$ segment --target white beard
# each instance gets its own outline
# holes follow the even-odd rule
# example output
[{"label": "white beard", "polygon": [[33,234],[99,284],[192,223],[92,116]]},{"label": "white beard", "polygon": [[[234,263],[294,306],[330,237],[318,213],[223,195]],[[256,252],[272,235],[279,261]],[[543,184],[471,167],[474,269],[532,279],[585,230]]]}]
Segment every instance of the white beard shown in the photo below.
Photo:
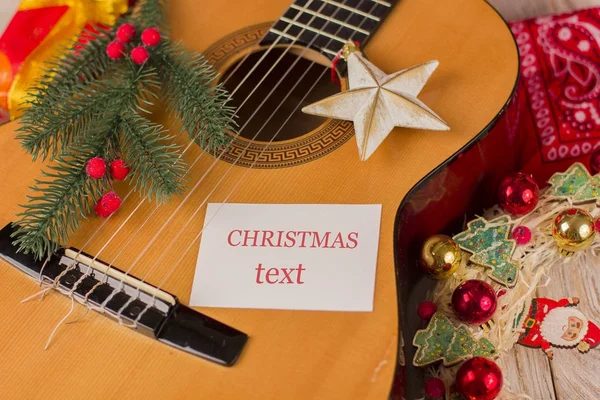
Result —
[{"label": "white beard", "polygon": [[[563,347],[574,347],[585,338],[588,330],[588,320],[580,311],[573,307],[558,307],[548,312],[541,323],[540,330],[542,337],[553,345]],[[581,319],[583,325],[577,338],[571,341],[567,341],[561,337],[567,329],[568,321],[569,317],[575,317]]]}]

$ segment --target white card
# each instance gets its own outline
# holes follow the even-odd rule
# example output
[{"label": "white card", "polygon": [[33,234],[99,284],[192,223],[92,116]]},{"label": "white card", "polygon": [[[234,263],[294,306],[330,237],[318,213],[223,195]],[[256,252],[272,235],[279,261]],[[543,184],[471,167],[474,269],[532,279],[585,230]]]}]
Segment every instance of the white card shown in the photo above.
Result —
[{"label": "white card", "polygon": [[303,205],[281,204],[208,204],[207,211],[190,301],[192,306],[343,311],[372,311],[381,215],[381,205]]}]

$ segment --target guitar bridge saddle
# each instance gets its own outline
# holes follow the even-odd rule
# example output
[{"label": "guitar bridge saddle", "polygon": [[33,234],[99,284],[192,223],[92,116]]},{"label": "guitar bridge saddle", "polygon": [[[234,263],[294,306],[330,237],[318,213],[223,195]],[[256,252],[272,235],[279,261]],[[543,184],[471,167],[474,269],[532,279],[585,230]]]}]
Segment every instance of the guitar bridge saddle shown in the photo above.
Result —
[{"label": "guitar bridge saddle", "polygon": [[0,257],[37,281],[47,280],[58,285],[63,293],[69,293],[81,303],[87,303],[93,310],[98,311],[147,336],[184,351],[226,366],[235,365],[249,337],[242,332],[196,311],[180,303],[176,297],[101,261],[76,249],[64,249],[54,254],[44,262],[36,261],[32,255],[19,253],[13,243],[12,234],[16,229],[9,223],[0,232]]}]

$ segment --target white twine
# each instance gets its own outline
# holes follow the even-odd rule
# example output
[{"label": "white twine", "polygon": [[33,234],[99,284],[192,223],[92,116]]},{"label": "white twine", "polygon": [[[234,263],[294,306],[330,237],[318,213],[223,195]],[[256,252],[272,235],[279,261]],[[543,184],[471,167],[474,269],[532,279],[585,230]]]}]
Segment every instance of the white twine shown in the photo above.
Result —
[{"label": "white twine", "polygon": [[[514,323],[521,312],[527,313],[531,301],[535,296],[538,288],[546,286],[550,283],[549,270],[554,267],[570,266],[574,267],[600,263],[600,240],[596,240],[588,249],[577,252],[571,257],[561,255],[552,236],[552,226],[557,214],[568,208],[575,207],[586,210],[596,219],[600,214],[595,202],[574,205],[570,199],[555,199],[542,195],[534,211],[520,218],[511,218],[512,227],[523,225],[529,228],[532,234],[531,240],[528,244],[516,247],[512,259],[521,262],[521,268],[514,288],[507,288],[491,280],[487,274],[488,268],[469,263],[470,253],[463,252],[462,262],[454,275],[448,279],[439,281],[429,296],[441,312],[456,325],[461,324],[451,309],[451,299],[454,289],[464,280],[476,279],[485,281],[491,285],[496,292],[506,289],[506,293],[498,299],[498,308],[491,325],[485,330],[478,326],[467,326],[473,337],[477,340],[485,337],[493,343],[499,355],[498,359],[499,363],[514,346],[522,332],[520,320],[515,328]],[[428,374],[443,380],[448,391],[454,381],[459,365],[451,367],[429,368]],[[513,392],[510,387],[510,383],[505,381],[504,387],[497,400],[531,399],[528,395]],[[485,212],[483,217],[488,221],[497,217],[506,215],[497,205]],[[491,227],[500,224],[490,224]]]}]

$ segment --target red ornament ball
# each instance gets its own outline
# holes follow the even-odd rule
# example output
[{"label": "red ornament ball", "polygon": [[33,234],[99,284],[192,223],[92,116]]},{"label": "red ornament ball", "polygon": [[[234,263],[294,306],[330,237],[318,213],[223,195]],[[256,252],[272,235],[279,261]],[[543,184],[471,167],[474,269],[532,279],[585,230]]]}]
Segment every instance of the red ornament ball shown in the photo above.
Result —
[{"label": "red ornament ball", "polygon": [[592,152],[592,153],[590,161],[590,169],[594,175],[599,173],[600,171],[600,147],[596,149]]},{"label": "red ornament ball", "polygon": [[499,367],[492,360],[481,357],[475,357],[464,362],[456,374],[456,388],[460,395],[467,400],[492,400],[496,398],[502,389],[503,383],[503,376]]},{"label": "red ornament ball", "polygon": [[156,28],[147,28],[142,32],[141,39],[143,44],[147,46],[155,46],[159,44],[161,38],[159,30]]},{"label": "red ornament ball", "polygon": [[445,387],[444,383],[441,379],[437,378],[429,378],[425,383],[425,393],[427,397],[436,399],[445,397]]},{"label": "red ornament ball", "polygon": [[106,162],[102,158],[98,157],[94,157],[87,161],[85,169],[88,176],[94,179],[99,179],[103,177],[106,171]]},{"label": "red ornament ball", "polygon": [[127,176],[130,171],[130,167],[126,165],[125,161],[120,159],[111,162],[110,167],[111,175],[114,179],[119,180],[124,180]]},{"label": "red ornament ball", "polygon": [[479,280],[467,280],[459,285],[453,292],[451,304],[457,318],[466,323],[471,324],[481,324],[488,321],[494,315],[497,305],[497,297],[492,287],[486,282]]},{"label": "red ornament ball", "polygon": [[122,24],[117,30],[116,35],[118,40],[123,43],[128,43],[135,38],[136,33],[136,29],[135,28],[132,24],[126,23],[127,24]]},{"label": "red ornament ball", "polygon": [[535,207],[539,198],[539,189],[537,184],[531,176],[519,172],[505,178],[500,184],[498,192],[498,198],[500,206],[507,212],[516,215],[523,215],[532,211]]},{"label": "red ornament ball", "polygon": [[95,207],[95,211],[98,216],[106,218],[119,209],[121,204],[121,200],[115,192],[109,192],[101,197],[97,203]]},{"label": "red ornament ball", "polygon": [[600,232],[600,218],[598,220],[597,218],[594,224],[596,229],[596,232]]},{"label": "red ornament ball", "polygon": [[124,53],[125,53],[125,46],[121,43],[117,41],[113,41],[107,45],[106,52],[106,53],[110,59],[116,60],[122,58]]},{"label": "red ornament ball", "polygon": [[417,313],[419,317],[423,320],[427,321],[430,320],[437,310],[437,305],[434,303],[429,301],[425,301],[421,303],[420,303],[418,307],[417,308]]},{"label": "red ornament ball", "polygon": [[532,234],[529,228],[525,226],[521,225],[515,227],[512,233],[512,237],[519,245],[523,245],[527,244],[531,240]]},{"label": "red ornament ball", "polygon": [[148,59],[149,58],[149,54],[148,50],[144,47],[143,46],[139,46],[134,48],[131,52],[131,58],[136,64],[141,65],[145,63]]}]

